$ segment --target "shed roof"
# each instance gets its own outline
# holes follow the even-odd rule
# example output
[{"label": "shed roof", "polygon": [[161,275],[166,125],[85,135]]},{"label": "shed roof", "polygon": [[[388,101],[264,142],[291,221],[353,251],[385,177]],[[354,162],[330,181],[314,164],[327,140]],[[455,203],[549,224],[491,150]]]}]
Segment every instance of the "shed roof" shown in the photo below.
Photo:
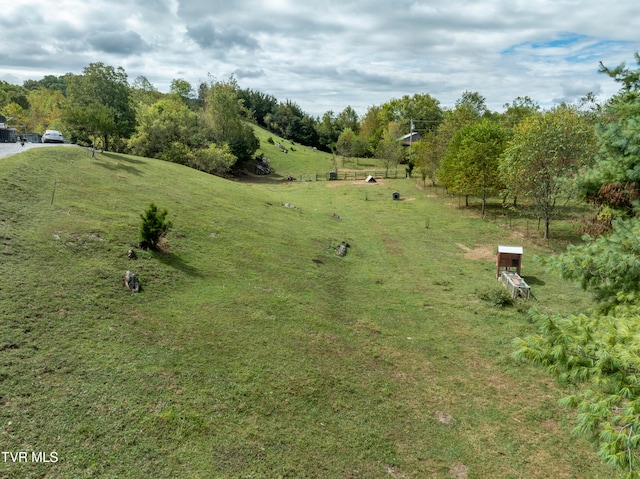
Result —
[{"label": "shed roof", "polygon": [[498,253],[504,253],[519,254],[523,255],[523,247],[519,246],[509,246],[499,245],[498,248]]}]

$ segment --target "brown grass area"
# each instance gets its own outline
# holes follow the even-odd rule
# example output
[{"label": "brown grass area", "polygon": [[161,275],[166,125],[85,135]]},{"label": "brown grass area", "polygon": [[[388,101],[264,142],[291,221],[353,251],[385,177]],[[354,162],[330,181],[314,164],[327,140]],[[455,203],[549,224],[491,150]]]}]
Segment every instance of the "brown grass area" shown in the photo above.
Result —
[{"label": "brown grass area", "polygon": [[392,254],[400,255],[404,253],[404,249],[401,242],[395,237],[385,233],[382,239],[384,244],[388,251]]},{"label": "brown grass area", "polygon": [[327,181],[327,188],[334,188],[344,186],[354,185],[359,186],[376,186],[385,184],[383,179],[376,179],[376,183],[370,183],[365,180],[354,180],[356,181],[341,180]]},{"label": "brown grass area", "polygon": [[496,256],[495,249],[495,245],[475,245],[473,249],[472,249],[461,243],[455,243],[458,247],[465,251],[464,258],[472,260],[481,260],[494,261]]},{"label": "brown grass area", "polygon": [[456,479],[467,479],[468,475],[469,468],[465,465],[460,463],[455,463],[451,465],[449,471],[449,475]]}]

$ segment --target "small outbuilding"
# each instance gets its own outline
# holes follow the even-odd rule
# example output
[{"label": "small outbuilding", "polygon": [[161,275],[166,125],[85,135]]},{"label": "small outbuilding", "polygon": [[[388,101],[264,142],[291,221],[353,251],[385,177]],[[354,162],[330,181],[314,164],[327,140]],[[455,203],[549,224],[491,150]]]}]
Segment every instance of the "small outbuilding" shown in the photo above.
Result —
[{"label": "small outbuilding", "polygon": [[507,246],[499,245],[498,248],[496,266],[496,278],[500,278],[501,271],[511,271],[513,268],[519,276],[520,275],[522,263],[523,247],[519,246]]},{"label": "small outbuilding", "polygon": [[392,195],[393,200],[400,200],[400,193],[398,192],[394,192]]},{"label": "small outbuilding", "polygon": [[373,176],[369,175],[366,179],[365,181],[368,183],[377,183],[377,182]]}]

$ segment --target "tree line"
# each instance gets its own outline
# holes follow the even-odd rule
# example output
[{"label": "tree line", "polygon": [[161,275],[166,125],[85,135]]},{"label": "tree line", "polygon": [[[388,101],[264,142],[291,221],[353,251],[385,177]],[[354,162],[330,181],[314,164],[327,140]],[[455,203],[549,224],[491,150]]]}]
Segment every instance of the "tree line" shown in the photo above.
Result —
[{"label": "tree line", "polygon": [[[308,115],[293,100],[280,101],[271,95],[255,90],[241,88],[233,77],[220,81],[210,78],[195,87],[183,79],[173,79],[169,93],[161,93],[142,75],[130,83],[124,69],[93,62],[78,75],[46,76],[40,80],[28,80],[21,86],[0,82],[0,111],[26,130],[40,132],[46,129],[58,129],[75,142],[180,163],[214,174],[224,174],[233,169],[239,170],[254,157],[260,145],[250,124],[256,124],[286,139],[343,156],[345,163],[361,157],[376,157],[388,169],[404,163],[408,175],[419,174],[422,179],[445,187],[453,194],[481,197],[483,215],[488,197],[499,195],[514,208],[520,201],[532,205],[544,226],[545,237],[549,237],[550,225],[560,206],[579,193],[602,206],[602,213],[585,230],[606,229],[619,207],[613,204],[615,195],[633,194],[609,181],[608,192],[597,192],[599,178],[580,183],[572,180],[590,170],[602,145],[604,133],[598,136],[598,128],[615,121],[618,96],[601,106],[590,93],[576,104],[562,104],[544,111],[529,97],[519,97],[504,106],[503,113],[491,112],[479,92],[465,91],[452,108],[443,108],[437,99],[428,94],[407,95],[369,108],[362,118],[349,106],[337,114],[330,110],[319,117]],[[603,68],[603,72],[617,78],[621,72]],[[629,71],[620,82],[628,82]],[[409,149],[406,144],[407,135],[411,136]]]}]

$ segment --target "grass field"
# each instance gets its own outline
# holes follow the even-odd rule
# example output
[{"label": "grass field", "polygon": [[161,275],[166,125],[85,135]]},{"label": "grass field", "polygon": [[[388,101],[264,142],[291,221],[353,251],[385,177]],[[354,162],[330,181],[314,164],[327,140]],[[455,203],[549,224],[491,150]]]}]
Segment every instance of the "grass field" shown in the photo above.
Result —
[{"label": "grass field", "polygon": [[[530,305],[545,311],[569,312],[589,305],[589,298],[574,286],[546,273],[533,259],[552,250],[496,218],[481,220],[474,209],[459,208],[455,199],[418,186],[415,180],[384,180],[374,185],[350,182],[232,182],[166,162],[115,154],[98,154],[94,160],[80,148],[35,149],[0,161],[0,439],[3,451],[28,452],[29,461],[0,460],[0,477],[255,478],[294,477],[343,478],[615,478],[588,443],[570,435],[574,414],[556,403],[566,392],[539,369],[512,360],[512,338],[534,331],[523,310]],[[536,299],[518,307],[496,308],[479,294],[497,288],[493,255],[498,244],[522,244],[526,252],[522,274],[531,285]],[[151,202],[168,209],[173,226],[165,254],[137,250],[138,260],[129,260],[125,254],[137,244],[140,215]],[[302,147],[279,158],[261,142],[278,171],[293,170],[299,153],[301,173],[332,166],[332,157]],[[137,273],[143,286],[140,294],[130,294],[121,281],[126,269]],[[31,452],[55,453],[56,462],[34,463]],[[344,241],[351,245],[345,258],[335,255],[334,246]],[[396,190],[404,200],[390,200]]]}]

